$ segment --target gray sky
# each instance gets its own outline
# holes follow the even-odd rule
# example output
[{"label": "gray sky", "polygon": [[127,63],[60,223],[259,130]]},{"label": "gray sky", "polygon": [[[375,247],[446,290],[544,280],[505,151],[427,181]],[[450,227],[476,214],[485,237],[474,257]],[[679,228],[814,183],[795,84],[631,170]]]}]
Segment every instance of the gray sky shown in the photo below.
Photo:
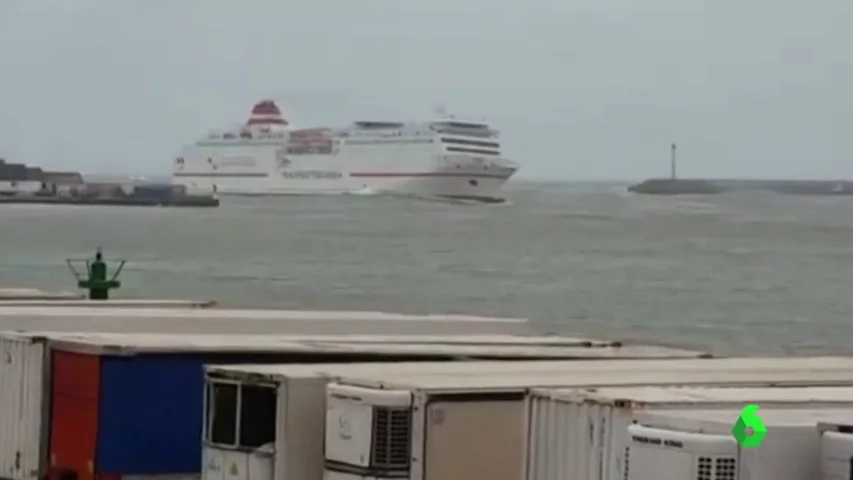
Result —
[{"label": "gray sky", "polygon": [[774,177],[853,178],[853,64],[853,1],[844,0],[317,0],[302,2],[273,0],[0,0],[0,157],[53,167],[126,173],[167,172],[179,147],[210,129],[244,121],[254,101],[266,96],[279,100],[287,118],[300,125],[339,124],[357,119],[417,119],[431,116],[439,104],[455,114],[488,118],[501,129],[505,152],[523,165],[518,177],[564,179],[630,179],[667,173],[670,141],[678,142],[681,173],[688,175]]}]

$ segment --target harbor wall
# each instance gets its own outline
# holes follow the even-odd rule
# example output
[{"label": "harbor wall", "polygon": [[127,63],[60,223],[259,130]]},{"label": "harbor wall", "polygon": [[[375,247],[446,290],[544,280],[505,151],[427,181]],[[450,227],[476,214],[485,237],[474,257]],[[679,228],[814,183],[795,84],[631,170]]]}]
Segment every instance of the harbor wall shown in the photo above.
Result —
[{"label": "harbor wall", "polygon": [[628,191],[633,193],[657,195],[703,195],[745,191],[759,191],[793,195],[840,196],[853,195],[853,181],[839,180],[772,180],[726,179],[682,178],[652,178],[628,187]]}]

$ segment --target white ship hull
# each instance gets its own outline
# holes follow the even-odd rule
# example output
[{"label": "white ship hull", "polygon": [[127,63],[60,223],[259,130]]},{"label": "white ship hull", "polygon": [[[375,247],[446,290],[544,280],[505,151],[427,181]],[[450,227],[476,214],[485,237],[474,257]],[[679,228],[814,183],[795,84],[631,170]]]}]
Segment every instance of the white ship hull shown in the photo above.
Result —
[{"label": "white ship hull", "polygon": [[[384,172],[362,171],[345,173],[339,178],[310,178],[296,179],[283,177],[280,172],[251,174],[247,173],[176,173],[172,182],[185,185],[191,190],[214,191],[221,195],[326,195],[353,193],[397,194],[419,196],[433,196],[490,201],[499,200],[501,188],[514,172],[514,167],[487,170],[472,168],[454,170],[437,168],[418,172]],[[323,170],[310,170],[320,175]],[[304,173],[309,170],[297,170]]]},{"label": "white ship hull", "polygon": [[354,127],[339,130],[321,129],[243,130],[240,135],[213,136],[187,148],[176,161],[173,173],[173,183],[185,185],[190,190],[213,191],[220,195],[325,195],[355,193],[366,193],[445,197],[486,201],[499,201],[501,188],[518,168],[516,164],[500,157],[497,143],[489,140],[493,132],[485,125],[475,124],[477,136],[465,136],[464,130],[441,133],[444,123],[403,124],[360,122]]}]

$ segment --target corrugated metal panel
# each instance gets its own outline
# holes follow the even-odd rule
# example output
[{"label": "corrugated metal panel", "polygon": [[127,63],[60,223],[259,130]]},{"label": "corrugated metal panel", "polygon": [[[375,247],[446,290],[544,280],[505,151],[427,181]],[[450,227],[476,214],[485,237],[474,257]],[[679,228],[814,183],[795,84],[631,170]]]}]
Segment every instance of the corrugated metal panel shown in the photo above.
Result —
[{"label": "corrugated metal panel", "polygon": [[203,389],[203,367],[205,359],[199,356],[177,355],[171,356],[147,355],[134,357],[104,357],[102,365],[102,397],[100,413],[101,430],[98,437],[97,472],[107,474],[157,475],[200,472]]},{"label": "corrugated metal panel", "polygon": [[57,469],[70,469],[77,472],[80,480],[92,480],[98,430],[98,398],[100,378],[100,362],[97,356],[64,352],[53,352],[52,357],[53,379],[52,386],[50,446],[51,467]]},{"label": "corrugated metal panel", "polygon": [[48,426],[44,420],[46,406],[49,399],[44,397],[46,377],[42,375],[45,359],[44,342],[37,339],[8,337],[0,338],[0,433],[0,477],[18,479],[37,478],[46,464],[46,446],[43,442]]},{"label": "corrugated metal panel", "polygon": [[[527,450],[526,454],[527,474],[527,480],[561,480],[574,477],[569,476],[570,471],[578,475],[585,471],[586,459],[578,456],[579,448],[568,448],[566,440],[573,439],[566,416],[557,403],[540,397],[530,397],[528,401]],[[594,439],[592,434],[593,426],[589,425],[589,437],[579,439],[584,443],[592,443]],[[578,477],[579,479],[587,478],[585,474]]]}]

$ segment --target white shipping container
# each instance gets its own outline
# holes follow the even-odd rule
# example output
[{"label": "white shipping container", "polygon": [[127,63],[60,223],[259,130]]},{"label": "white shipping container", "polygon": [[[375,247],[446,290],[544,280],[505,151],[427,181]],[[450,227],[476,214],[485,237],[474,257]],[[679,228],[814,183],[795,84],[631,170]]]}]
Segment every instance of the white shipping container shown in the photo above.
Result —
[{"label": "white shipping container", "polygon": [[634,422],[637,412],[645,410],[682,409],[696,409],[700,410],[741,408],[747,404],[757,404],[769,408],[853,408],[853,387],[666,387],[655,386],[651,387],[611,387],[595,389],[533,389],[527,397],[527,445],[526,456],[527,480],[624,480],[626,473],[625,466],[630,455],[627,429]]},{"label": "white shipping container", "polygon": [[527,319],[471,316],[467,315],[415,315],[380,312],[275,310],[269,309],[223,309],[149,308],[117,307],[111,308],[76,306],[59,307],[49,306],[4,306],[0,305],[0,330],[82,331],[123,332],[153,332],[195,333],[202,331],[213,333],[328,334],[514,334],[533,334]]},{"label": "white shipping container", "polygon": [[822,422],[817,426],[821,436],[821,464],[822,480],[848,480],[853,479],[853,426]]},{"label": "white shipping container", "polygon": [[43,342],[34,342],[30,337],[4,336],[0,340],[0,402],[0,479],[38,479],[46,460],[49,424],[47,420],[49,413],[49,399],[45,392],[49,392],[50,371],[50,362]]},{"label": "white shipping container", "polygon": [[626,385],[803,385],[853,385],[849,380],[853,373],[830,372],[813,369],[751,371],[742,367],[752,359],[741,359],[741,365],[729,370],[707,371],[669,369],[665,366],[655,369],[655,364],[668,365],[670,361],[646,362],[645,368],[554,372],[538,372],[401,375],[377,374],[360,378],[338,378],[327,386],[327,401],[325,451],[325,480],[348,480],[384,478],[405,478],[413,480],[440,480],[448,478],[488,478],[492,480],[517,480],[525,475],[525,393],[531,387],[586,387]]},{"label": "white shipping container", "polygon": [[759,409],[757,413],[763,420],[767,433],[760,446],[753,448],[740,448],[731,431],[742,411],[738,408],[730,410],[694,410],[646,411],[637,413],[637,423],[628,427],[630,455],[625,480],[695,479],[710,480],[813,480],[821,477],[821,449],[817,426],[821,421],[853,426],[853,410],[813,409]]},{"label": "white shipping container", "polygon": [[[51,348],[86,353],[108,353],[112,355],[132,355],[150,352],[223,352],[317,354],[328,356],[330,361],[356,356],[393,361],[405,358],[418,359],[467,359],[481,357],[505,357],[523,359],[552,355],[557,358],[628,358],[670,356],[670,350],[630,346],[610,348],[603,342],[557,337],[515,337],[503,335],[451,336],[424,335],[368,336],[292,335],[96,333],[52,332],[0,332],[0,432],[0,478],[7,476],[14,479],[35,478],[33,472],[45,471],[50,407],[49,402],[50,361],[46,360]],[[564,369],[566,362],[542,362],[543,368]],[[832,357],[826,357],[813,365],[839,365]],[[61,311],[62,307],[43,309]],[[692,362],[706,361],[702,359],[688,359]],[[112,310],[95,308],[89,311]],[[853,360],[848,365],[853,372]],[[204,330],[198,323],[196,330]]]}]

